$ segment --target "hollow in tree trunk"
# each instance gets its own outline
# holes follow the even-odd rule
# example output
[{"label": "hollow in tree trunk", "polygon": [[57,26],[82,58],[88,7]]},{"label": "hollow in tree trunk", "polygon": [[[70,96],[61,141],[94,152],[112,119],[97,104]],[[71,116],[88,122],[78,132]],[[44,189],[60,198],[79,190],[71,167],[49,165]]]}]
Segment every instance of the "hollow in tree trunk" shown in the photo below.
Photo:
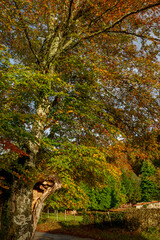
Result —
[{"label": "hollow in tree trunk", "polygon": [[41,212],[43,208],[45,199],[51,194],[55,191],[61,187],[61,183],[55,175],[51,175],[45,180],[36,183],[33,189],[26,186],[18,186],[16,181],[14,182],[11,193],[8,192],[5,197],[5,201],[3,201],[2,211],[1,222],[1,240],[30,240],[34,238],[36,228]]}]

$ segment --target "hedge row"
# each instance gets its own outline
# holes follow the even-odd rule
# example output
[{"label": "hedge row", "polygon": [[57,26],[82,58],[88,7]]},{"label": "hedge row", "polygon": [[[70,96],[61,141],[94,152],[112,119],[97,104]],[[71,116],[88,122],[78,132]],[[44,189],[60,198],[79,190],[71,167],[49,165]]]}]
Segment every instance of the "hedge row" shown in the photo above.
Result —
[{"label": "hedge row", "polygon": [[131,208],[126,211],[124,215],[125,225],[128,229],[130,229],[137,230],[135,229],[146,230],[152,228],[159,230],[160,230],[160,209],[137,209]]},{"label": "hedge row", "polygon": [[107,227],[119,227],[126,228],[133,231],[138,229],[142,230],[146,230],[150,228],[155,228],[159,230],[160,230],[160,209],[137,209],[131,208],[123,212],[104,212],[106,213],[98,212],[83,212],[83,223],[95,225],[97,227],[103,229]]},{"label": "hedge row", "polygon": [[100,212],[83,212],[83,223],[85,224],[89,224],[94,225],[102,229],[106,227],[107,226],[118,226],[118,227],[122,226],[123,221],[124,217],[124,212],[104,212],[106,213]]}]

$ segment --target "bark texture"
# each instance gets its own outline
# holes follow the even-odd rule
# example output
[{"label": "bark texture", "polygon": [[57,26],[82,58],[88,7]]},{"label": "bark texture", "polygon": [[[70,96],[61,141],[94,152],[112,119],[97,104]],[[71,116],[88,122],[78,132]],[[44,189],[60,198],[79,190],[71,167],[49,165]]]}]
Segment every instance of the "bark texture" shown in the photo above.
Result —
[{"label": "bark texture", "polygon": [[29,240],[33,239],[38,221],[46,199],[47,197],[61,187],[61,181],[54,175],[50,175],[46,180],[42,180],[36,183],[33,189],[26,186],[18,186],[16,182],[13,185],[12,190],[10,194],[8,193],[5,197],[5,201],[1,201],[2,216],[1,217],[2,224],[1,229],[1,240]]},{"label": "bark texture", "polygon": [[38,221],[39,220],[40,214],[43,208],[44,202],[48,196],[54,192],[58,189],[61,188],[61,181],[54,175],[50,175],[46,180],[36,183],[33,190],[32,210],[33,222],[33,228],[32,237],[31,239],[35,238],[34,237],[35,232]]},{"label": "bark texture", "polygon": [[3,205],[2,212],[2,223],[1,236],[2,240],[28,240],[31,238],[32,228],[33,228],[32,221],[32,213],[31,209],[32,199],[32,190],[25,186],[19,187],[16,182],[13,185],[12,190],[10,194],[8,192],[8,196],[5,196],[5,201]]}]

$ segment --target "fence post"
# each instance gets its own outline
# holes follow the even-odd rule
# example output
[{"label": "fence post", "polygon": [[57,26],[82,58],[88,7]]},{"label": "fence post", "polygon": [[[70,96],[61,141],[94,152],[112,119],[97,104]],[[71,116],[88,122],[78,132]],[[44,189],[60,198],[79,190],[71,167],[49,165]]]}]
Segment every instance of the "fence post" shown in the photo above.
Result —
[{"label": "fence post", "polygon": [[66,209],[65,211],[65,222],[66,220]]},{"label": "fence post", "polygon": [[108,218],[110,222],[111,227],[112,225],[112,220],[111,222],[110,212],[108,210],[107,215],[108,213]]},{"label": "fence post", "polygon": [[58,209],[57,212],[57,222],[59,220],[58,217]]},{"label": "fence post", "polygon": [[47,217],[49,220],[49,207],[47,210]]},{"label": "fence post", "polygon": [[74,221],[76,221],[75,214],[75,210],[73,210],[74,214]]}]

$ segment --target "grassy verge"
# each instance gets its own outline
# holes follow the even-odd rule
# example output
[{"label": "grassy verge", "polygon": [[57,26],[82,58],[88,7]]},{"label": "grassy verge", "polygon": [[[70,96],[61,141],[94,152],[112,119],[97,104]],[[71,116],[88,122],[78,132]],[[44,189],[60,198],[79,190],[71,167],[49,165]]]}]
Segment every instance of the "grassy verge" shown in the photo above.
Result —
[{"label": "grassy verge", "polygon": [[[71,215],[67,214],[66,217],[64,213],[59,213],[57,216],[57,213],[50,213],[49,215],[49,219],[52,220],[54,220],[59,222],[66,221],[76,221],[81,222],[83,219],[83,217],[78,215]],[[40,220],[40,222],[46,221],[48,217],[48,214],[46,213],[42,213]]]},{"label": "grassy verge", "polygon": [[58,222],[53,219],[48,219],[44,222],[38,224],[37,231],[47,232],[52,233],[59,233],[72,235],[82,237],[88,237],[92,238],[96,240],[159,240],[160,238],[160,234],[158,231],[154,230],[153,229],[148,232],[141,232],[133,231],[135,232],[130,232],[122,228],[107,228],[102,230],[98,228],[97,227],[96,229],[94,225],[85,225],[81,223],[83,222],[73,221],[70,220],[66,221]]}]

